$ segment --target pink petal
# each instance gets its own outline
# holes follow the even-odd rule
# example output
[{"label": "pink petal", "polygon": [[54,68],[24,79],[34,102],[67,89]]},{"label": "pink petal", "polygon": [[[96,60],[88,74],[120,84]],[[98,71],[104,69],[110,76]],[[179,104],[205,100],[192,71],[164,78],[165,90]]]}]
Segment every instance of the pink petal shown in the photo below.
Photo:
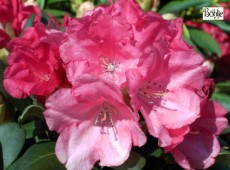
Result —
[{"label": "pink petal", "polygon": [[192,50],[188,50],[190,51],[177,51],[173,52],[168,56],[170,57],[168,61],[169,61],[168,65],[170,74],[169,78],[170,78],[169,84],[167,86],[169,89],[177,87],[183,87],[195,89],[201,89],[203,86],[204,80],[206,76],[206,70],[202,65],[203,61],[202,57]]},{"label": "pink petal", "polygon": [[156,113],[159,119],[164,126],[168,128],[175,129],[188,125],[195,121],[199,116],[200,100],[198,96],[192,91],[185,89],[181,88],[175,90],[171,92],[167,92],[163,97],[161,100],[161,105],[156,108]]},{"label": "pink petal", "polygon": [[214,164],[215,160],[214,158],[218,155],[220,148],[218,141],[216,137],[210,133],[206,131],[204,131],[198,134],[188,134],[185,138],[183,142],[179,144],[176,148],[172,150],[172,153],[174,157],[178,164],[180,164],[183,168],[188,169],[205,169],[209,167]]},{"label": "pink petal", "polygon": [[199,117],[192,126],[193,129],[197,129],[199,132],[200,128],[207,130],[208,131],[209,131],[214,134],[219,135],[222,131],[228,127],[228,122],[227,118],[224,117],[227,113],[226,109],[217,102],[215,101],[211,101],[205,100],[205,102],[202,106],[201,115],[200,119]]}]

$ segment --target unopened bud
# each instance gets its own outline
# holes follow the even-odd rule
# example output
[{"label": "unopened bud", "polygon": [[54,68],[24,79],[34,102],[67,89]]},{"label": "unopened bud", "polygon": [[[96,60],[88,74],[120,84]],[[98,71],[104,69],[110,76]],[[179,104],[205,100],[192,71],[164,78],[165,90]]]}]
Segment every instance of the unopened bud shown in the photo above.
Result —
[{"label": "unopened bud", "polygon": [[213,71],[214,67],[214,63],[210,60],[206,60],[205,62],[204,60],[203,66],[205,66],[208,70],[208,75],[212,75],[211,74]]},{"label": "unopened bud", "polygon": [[166,13],[162,15],[163,18],[167,20],[171,20],[176,18],[176,16],[172,13]]},{"label": "unopened bud", "polygon": [[27,6],[38,6],[37,2],[36,2],[33,0],[28,0],[24,2],[24,5]]},{"label": "unopened bud", "polygon": [[83,2],[80,6],[77,11],[77,17],[82,17],[85,12],[89,10],[93,10],[95,7],[93,3],[89,1],[85,1],[87,2]]}]

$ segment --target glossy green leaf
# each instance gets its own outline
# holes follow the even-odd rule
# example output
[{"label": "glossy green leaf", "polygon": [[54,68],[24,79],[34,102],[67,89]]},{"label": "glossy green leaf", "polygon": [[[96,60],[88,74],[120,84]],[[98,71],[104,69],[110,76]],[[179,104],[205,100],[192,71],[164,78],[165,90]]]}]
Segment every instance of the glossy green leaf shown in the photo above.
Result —
[{"label": "glossy green leaf", "polygon": [[218,163],[230,165],[230,151],[229,151],[222,149],[221,150],[219,154],[216,159],[217,164]]},{"label": "glossy green leaf", "polygon": [[225,94],[216,92],[214,94],[213,92],[212,99],[213,99],[217,101],[221,104],[229,111],[230,111],[230,95]]},{"label": "glossy green leaf", "polygon": [[0,145],[0,169],[3,170],[4,169],[3,160],[3,152],[1,142]]},{"label": "glossy green leaf", "polygon": [[230,126],[228,126],[228,128],[224,130],[221,134],[223,135],[226,134],[230,134]]},{"label": "glossy green leaf", "polygon": [[151,156],[158,157],[160,157],[163,153],[162,149],[159,148],[157,149],[153,152],[149,155]]},{"label": "glossy green leaf", "polygon": [[49,4],[61,2],[66,2],[66,0],[47,0],[47,4]]},{"label": "glossy green leaf", "polygon": [[45,143],[35,144],[30,147],[24,154],[24,155],[11,165],[7,170],[66,170],[66,168],[57,160],[54,149],[55,147],[55,143],[53,142],[47,142]]},{"label": "glossy green leaf", "polygon": [[108,0],[98,0],[98,4],[100,5],[101,4],[109,4]]},{"label": "glossy green leaf", "polygon": [[207,33],[203,31],[196,29],[189,29],[189,34],[190,32],[191,39],[196,45],[204,50],[204,51],[214,53],[220,55],[221,55],[221,51],[219,46],[217,42]]},{"label": "glossy green leaf", "polygon": [[27,20],[21,32],[20,37],[22,36],[24,30],[29,27],[33,26],[34,20],[36,15],[35,14],[31,14],[31,15]]},{"label": "glossy green leaf", "polygon": [[48,130],[48,128],[46,124],[45,120],[34,120],[36,121],[32,121],[27,123],[23,125],[22,126],[22,127],[25,131],[26,137],[27,139],[32,138],[33,138],[44,133]]},{"label": "glossy green leaf", "polygon": [[32,103],[32,100],[28,98],[26,99],[16,99],[10,96],[6,91],[3,86],[3,74],[6,67],[6,65],[2,62],[4,61],[0,60],[0,91],[3,95],[8,103],[6,104],[10,104],[9,110],[10,109],[12,109],[12,113],[14,110],[15,109],[11,107],[15,107],[17,111],[18,110],[21,111],[27,106]]},{"label": "glossy green leaf", "polygon": [[45,0],[37,0],[37,2],[39,5],[40,9],[44,9],[45,5]]},{"label": "glossy green leaf", "polygon": [[198,48],[191,40],[192,39],[187,38],[183,33],[182,37],[185,42],[189,45],[193,47],[195,51],[199,53],[199,54],[205,58],[205,56]]},{"label": "glossy green leaf", "polygon": [[17,123],[6,123],[8,124],[4,124],[0,125],[0,142],[2,146],[3,154],[3,162],[4,168],[8,167],[16,158],[20,152],[24,144],[25,138],[25,133],[23,129],[21,129]]},{"label": "glossy green leaf", "polygon": [[67,13],[65,11],[53,9],[46,9],[46,11],[56,17],[62,17]]},{"label": "glossy green leaf", "polygon": [[216,89],[217,91],[226,92],[230,92],[230,81],[225,81],[227,82],[221,82],[216,84]]},{"label": "glossy green leaf", "polygon": [[144,167],[146,163],[146,159],[136,152],[132,151],[131,150],[129,158],[121,165],[120,166],[112,167],[112,169],[117,170],[123,170],[127,169],[132,170],[139,170],[144,168],[142,167]]},{"label": "glossy green leaf", "polygon": [[193,7],[194,6],[203,4],[206,5],[206,3],[211,3],[209,4],[213,3],[209,0],[184,0],[182,1],[172,1],[168,3],[161,8],[159,12],[161,14],[166,13],[179,11],[185,9],[189,7]]},{"label": "glossy green leaf", "polygon": [[188,38],[190,39],[190,35],[187,27],[184,23],[183,26],[183,35]]},{"label": "glossy green leaf", "polygon": [[220,164],[221,163],[217,163],[215,164],[210,168],[208,169],[211,170],[229,170],[230,169],[230,165]]},{"label": "glossy green leaf", "polygon": [[207,22],[217,26],[218,27],[224,31],[230,33],[230,24],[224,21],[218,20],[211,20],[207,21]]},{"label": "glossy green leaf", "polygon": [[40,107],[42,106],[36,105],[31,105],[26,108],[25,109],[21,115],[18,119],[18,122],[21,124],[29,119],[31,120],[44,119],[43,112],[44,112],[44,108]]}]

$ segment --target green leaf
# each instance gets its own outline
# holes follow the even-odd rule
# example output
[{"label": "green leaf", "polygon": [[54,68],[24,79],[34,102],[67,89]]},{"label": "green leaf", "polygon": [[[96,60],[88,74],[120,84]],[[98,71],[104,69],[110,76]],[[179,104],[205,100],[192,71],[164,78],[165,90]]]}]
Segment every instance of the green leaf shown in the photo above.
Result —
[{"label": "green leaf", "polygon": [[46,11],[56,17],[62,17],[67,13],[65,11],[53,9],[46,9]]},{"label": "green leaf", "polygon": [[220,55],[221,55],[221,51],[219,46],[217,42],[207,33],[203,31],[196,29],[189,29],[189,32],[192,40],[197,46],[201,48],[208,53],[210,52],[213,53]]},{"label": "green leaf", "polygon": [[98,0],[98,5],[105,4],[109,4],[108,0]]},{"label": "green leaf", "polygon": [[226,92],[230,92],[230,81],[225,81],[227,82],[221,82],[216,84],[215,87],[216,85],[216,89],[217,91]]},{"label": "green leaf", "polygon": [[230,169],[230,165],[226,165],[218,163],[215,163],[211,168],[210,166],[209,170],[229,170]]},{"label": "green leaf", "polygon": [[56,3],[61,2],[66,2],[66,0],[48,0],[47,3],[48,4]]},{"label": "green leaf", "polygon": [[37,0],[37,2],[39,5],[40,9],[44,9],[45,4],[45,0]]},{"label": "green leaf", "polygon": [[229,111],[230,111],[230,95],[225,94],[216,92],[214,94],[213,92],[212,99],[213,99],[217,101],[221,104]]},{"label": "green leaf", "polygon": [[218,163],[229,165],[230,165],[230,152],[226,150],[222,149],[221,150],[221,151],[217,157],[216,160],[217,164]]},{"label": "green leaf", "polygon": [[2,169],[4,169],[3,160],[3,152],[1,142],[0,144],[0,169],[4,170]]},{"label": "green leaf", "polygon": [[31,105],[26,108],[25,109],[21,115],[18,119],[18,121],[20,124],[24,124],[22,123],[30,119],[31,120],[44,119],[43,112],[44,112],[44,108],[40,107],[42,106],[36,105]]},{"label": "green leaf", "polygon": [[150,156],[159,157],[163,154],[163,152],[161,148],[156,149],[154,152],[153,151],[150,155]]},{"label": "green leaf", "polygon": [[24,154],[24,155],[15,162],[9,167],[8,166],[7,170],[66,170],[66,169],[57,159],[54,151],[55,143],[53,142],[45,142],[47,143],[36,144],[32,145]]},{"label": "green leaf", "polygon": [[15,110],[11,108],[14,107],[16,107],[16,110],[22,111],[25,107],[32,103],[32,100],[28,99],[30,98],[24,99],[16,99],[10,96],[6,91],[3,86],[3,73],[6,67],[6,65],[2,62],[4,61],[0,60],[0,91],[3,95],[7,101],[10,105],[9,109],[12,109],[13,112]]},{"label": "green leaf", "polygon": [[45,120],[36,120],[31,122],[30,122],[23,125],[22,126],[22,127],[25,131],[26,135],[26,139],[34,138],[35,137],[44,133],[48,130],[48,128],[46,124]]},{"label": "green leaf", "polygon": [[226,23],[228,22],[217,20],[211,20],[207,21],[207,22],[217,26],[218,27],[224,31],[230,33],[230,24]]},{"label": "green leaf", "polygon": [[230,134],[230,126],[228,126],[228,128],[224,130],[221,134],[224,135],[226,134]]},{"label": "green leaf", "polygon": [[20,37],[21,37],[25,29],[29,27],[33,26],[34,21],[36,14],[31,14],[29,18],[27,20],[21,32]]},{"label": "green leaf", "polygon": [[203,4],[205,3],[205,6],[208,1],[211,5],[212,2],[209,0],[186,0],[182,1],[172,1],[168,3],[161,8],[159,12],[161,14],[166,13],[179,11],[185,9],[189,7],[191,7]]},{"label": "green leaf", "polygon": [[195,51],[199,53],[199,54],[205,58],[205,56],[197,47],[191,40],[192,39],[187,38],[183,33],[182,37],[185,42],[189,45],[193,47]]},{"label": "green leaf", "polygon": [[190,35],[187,27],[184,23],[183,26],[183,35],[188,38],[190,39]]},{"label": "green leaf", "polygon": [[139,170],[144,168],[142,167],[144,167],[146,163],[146,159],[136,152],[132,151],[131,150],[129,158],[121,165],[120,166],[112,167],[112,169],[117,170],[123,170],[127,169],[132,170]]},{"label": "green leaf", "polygon": [[24,144],[25,138],[25,134],[23,129],[21,129],[17,123],[9,123],[5,124],[2,124],[0,127],[0,142],[2,146],[3,154],[4,168],[8,167],[16,158],[20,152]]}]

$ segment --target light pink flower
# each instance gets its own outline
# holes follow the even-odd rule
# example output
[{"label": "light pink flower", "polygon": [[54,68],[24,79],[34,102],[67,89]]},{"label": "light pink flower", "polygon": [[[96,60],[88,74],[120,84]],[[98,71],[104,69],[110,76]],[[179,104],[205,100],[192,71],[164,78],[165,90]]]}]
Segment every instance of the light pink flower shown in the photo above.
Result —
[{"label": "light pink flower", "polygon": [[22,38],[16,38],[11,41],[8,46],[10,52],[8,58],[8,66],[4,73],[4,79],[3,83],[5,88],[9,94],[16,98],[24,98],[30,95],[37,95],[46,96],[59,86],[65,81],[64,70],[63,70],[59,56],[58,48],[59,46],[57,42],[62,40],[60,38],[62,33],[58,32],[52,33],[47,34],[43,25],[37,25],[37,27],[31,27],[25,30],[23,34]]},{"label": "light pink flower", "polygon": [[184,138],[183,142],[177,145],[171,152],[179,165],[186,169],[205,169],[209,167],[214,164],[215,158],[218,154],[220,149],[219,143],[216,136],[220,134],[224,129],[228,127],[228,120],[224,117],[227,112],[221,105],[214,101],[209,101],[204,99],[201,106],[201,110],[200,117],[190,126],[191,130]]},{"label": "light pink flower", "polygon": [[55,151],[58,158],[61,162],[65,164],[68,170],[88,169],[92,169],[94,164],[99,161],[100,166],[116,166],[121,164],[128,158],[132,145],[141,146],[146,142],[146,139],[133,116],[131,109],[126,106],[119,88],[113,84],[109,84],[90,75],[79,76],[81,77],[75,82],[76,87],[73,90],[65,88],[60,89],[50,96],[46,102],[47,109],[44,114],[48,125],[51,130],[57,131],[60,135],[58,139]]}]

